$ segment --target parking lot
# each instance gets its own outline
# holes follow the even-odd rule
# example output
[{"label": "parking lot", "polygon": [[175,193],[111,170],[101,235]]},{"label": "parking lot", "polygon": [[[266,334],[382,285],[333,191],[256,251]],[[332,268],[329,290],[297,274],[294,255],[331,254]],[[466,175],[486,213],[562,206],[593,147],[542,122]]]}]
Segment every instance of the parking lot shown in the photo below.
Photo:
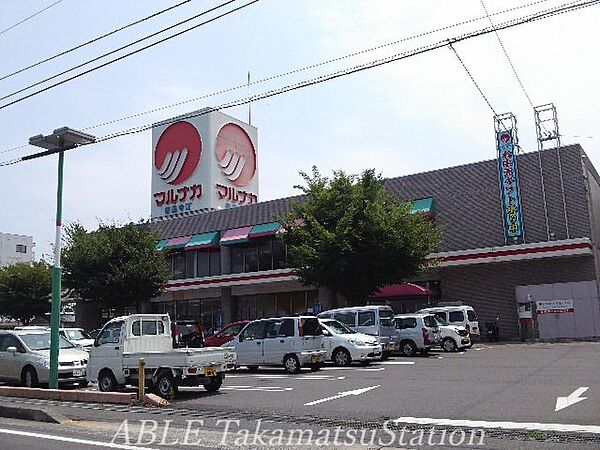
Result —
[{"label": "parking lot", "polygon": [[[367,421],[403,418],[408,423],[461,420],[522,423],[526,422],[580,425],[598,425],[600,417],[600,343],[594,342],[569,343],[503,344],[498,345],[478,344],[468,351],[451,353],[436,351],[427,356],[397,357],[365,366],[335,367],[327,364],[320,372],[303,371],[296,375],[286,374],[283,369],[265,368],[254,374],[242,368],[228,375],[220,392],[213,394],[204,393],[202,388],[181,388],[175,403],[176,408],[195,409],[226,409],[238,411],[258,411],[273,414],[320,416],[326,418],[350,418]],[[587,387],[583,400],[555,412],[558,397],[567,396],[582,387]]]}]

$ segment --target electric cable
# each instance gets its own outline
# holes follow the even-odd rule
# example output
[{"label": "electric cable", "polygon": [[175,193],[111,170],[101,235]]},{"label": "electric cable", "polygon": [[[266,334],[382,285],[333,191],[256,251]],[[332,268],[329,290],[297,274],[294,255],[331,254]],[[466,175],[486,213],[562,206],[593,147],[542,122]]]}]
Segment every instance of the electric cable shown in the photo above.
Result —
[{"label": "electric cable", "polygon": [[[495,30],[495,34],[502,50],[507,59],[516,79],[524,93],[531,107],[534,108],[533,102],[532,101],[520,78],[514,65],[503,43],[497,30]],[[495,29],[494,23],[488,12],[483,0],[479,0],[489,21],[492,26]]]},{"label": "electric cable", "polygon": [[184,5],[192,1],[193,0],[185,0],[181,2],[130,23],[80,44],[49,57],[0,77],[0,81],[6,79],[55,59],[77,50],[115,34],[121,31],[156,17],[162,14]]},{"label": "electric cable", "polygon": [[[485,28],[460,35],[450,40],[446,39],[414,49],[324,75],[249,97],[232,101],[213,108],[206,108],[200,111],[180,116],[160,122],[162,124],[167,124],[200,116],[216,111],[242,105],[271,97],[295,90],[318,84],[348,75],[377,67],[448,46],[449,42],[455,43],[490,33],[496,30],[501,30],[570,12],[599,4],[600,0],[589,0],[584,2],[572,2],[535,13],[506,21],[491,28]],[[103,142],[123,136],[139,133],[153,128],[155,123],[137,126],[100,137],[93,143],[81,145],[77,147]],[[0,166],[10,165],[42,156],[39,152],[0,163]]]},{"label": "electric cable", "polygon": [[[0,106],[0,110],[44,92],[85,75],[148,49],[200,27],[240,10],[259,1],[260,0],[252,0],[252,1],[186,29],[148,45],[94,67],[41,89]],[[171,29],[221,8],[237,0],[229,0],[217,6],[204,11],[192,17],[151,34],[119,48],[106,53],[73,67],[39,81],[28,86],[1,97],[0,100],[4,100],[18,94],[51,80],[61,76],[118,52]]]},{"label": "electric cable", "polygon": [[0,35],[1,35],[13,29],[27,21],[55,6],[62,2],[64,0],[59,0],[54,3],[44,8],[25,18],[16,23],[11,26],[0,31]]}]

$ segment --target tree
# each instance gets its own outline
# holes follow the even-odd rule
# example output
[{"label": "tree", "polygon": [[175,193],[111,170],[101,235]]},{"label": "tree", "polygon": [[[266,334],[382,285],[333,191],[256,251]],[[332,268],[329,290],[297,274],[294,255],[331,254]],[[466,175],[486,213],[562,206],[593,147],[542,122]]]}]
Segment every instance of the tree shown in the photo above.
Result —
[{"label": "tree", "polygon": [[314,166],[312,176],[300,172],[307,186],[295,186],[306,194],[305,200],[292,202],[292,212],[282,218],[286,232],[281,235],[288,247],[288,254],[292,266],[305,284],[328,287],[333,293],[340,293],[353,305],[364,303],[367,297],[381,287],[400,282],[416,275],[424,268],[426,256],[436,249],[441,239],[441,232],[433,221],[421,214],[412,214],[410,204],[402,203],[386,190],[383,179],[372,170],[365,170],[360,176],[348,175],[341,171],[335,171],[331,180],[322,176]]},{"label": "tree", "polygon": [[138,306],[143,301],[159,295],[168,281],[170,271],[165,256],[156,250],[155,245],[157,238],[145,225],[132,223],[122,226],[100,224],[96,231],[88,232],[77,222],[66,227],[65,234],[65,247],[62,253],[62,261],[65,286],[72,289],[77,296],[83,300],[100,302],[104,307],[115,307]]},{"label": "tree", "polygon": [[19,321],[25,325],[29,324],[34,317],[42,317],[49,312],[51,307],[50,300],[52,289],[52,270],[44,261],[29,263],[18,263],[0,268],[0,315],[10,317]]}]

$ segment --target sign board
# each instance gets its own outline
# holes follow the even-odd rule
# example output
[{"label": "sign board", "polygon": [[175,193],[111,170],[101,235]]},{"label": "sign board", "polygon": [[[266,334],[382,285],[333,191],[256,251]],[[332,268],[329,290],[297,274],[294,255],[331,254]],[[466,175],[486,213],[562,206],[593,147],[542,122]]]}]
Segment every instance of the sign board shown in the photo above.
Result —
[{"label": "sign board", "polygon": [[523,226],[521,204],[520,190],[513,134],[513,129],[505,131],[498,131],[496,135],[497,139],[498,159],[498,164],[503,211],[503,216],[505,232],[507,237],[518,237],[523,235]]},{"label": "sign board", "polygon": [[536,307],[538,315],[547,314],[570,313],[574,313],[574,309],[573,300],[545,300],[543,301],[536,301]]},{"label": "sign board", "polygon": [[153,153],[152,168],[151,219],[185,216],[198,212],[244,205],[258,202],[257,128],[217,111],[206,109],[154,124],[152,138]]}]

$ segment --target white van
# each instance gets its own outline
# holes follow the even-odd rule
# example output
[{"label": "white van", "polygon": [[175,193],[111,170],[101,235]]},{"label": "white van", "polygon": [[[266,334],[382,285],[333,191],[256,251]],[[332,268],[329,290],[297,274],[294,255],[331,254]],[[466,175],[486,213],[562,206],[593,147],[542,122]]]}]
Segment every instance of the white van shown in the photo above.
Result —
[{"label": "white van", "polygon": [[283,366],[287,373],[298,373],[303,366],[307,366],[314,371],[319,370],[325,361],[326,353],[324,346],[322,328],[317,318],[313,316],[300,316],[298,317],[289,317],[262,319],[251,322],[231,341],[227,344],[227,348],[234,348],[237,355],[237,364],[245,366],[252,371],[257,370],[259,366]]},{"label": "white van", "polygon": [[400,351],[403,356],[414,356],[418,351],[424,355],[432,348],[441,343],[441,336],[438,322],[433,314],[426,314],[414,313],[408,314],[395,315],[394,320],[396,331],[400,344]]},{"label": "white van", "polygon": [[427,308],[417,311],[417,313],[430,313],[442,318],[446,322],[451,325],[464,326],[470,334],[479,335],[480,331],[478,320],[475,310],[471,306],[465,305],[461,305],[459,306],[448,306]]},{"label": "white van", "polygon": [[393,323],[394,314],[392,308],[387,305],[370,305],[366,306],[339,308],[326,311],[319,314],[318,317],[322,319],[329,318],[337,320],[348,326],[355,331],[361,333],[376,336],[383,349],[383,358],[387,357],[392,352],[399,350],[395,327]]}]

